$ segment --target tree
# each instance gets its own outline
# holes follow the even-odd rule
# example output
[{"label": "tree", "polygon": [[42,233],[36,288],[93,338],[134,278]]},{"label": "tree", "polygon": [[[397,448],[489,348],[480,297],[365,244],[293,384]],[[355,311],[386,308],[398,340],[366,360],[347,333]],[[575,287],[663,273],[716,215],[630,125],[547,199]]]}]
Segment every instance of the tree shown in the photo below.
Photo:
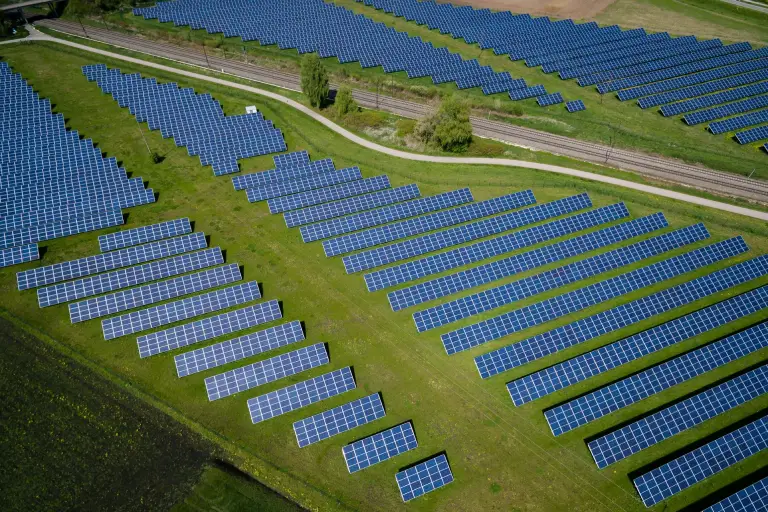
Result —
[{"label": "tree", "polygon": [[339,117],[342,117],[352,112],[356,112],[358,110],[358,106],[353,98],[351,89],[347,86],[341,86],[338,91],[335,98],[335,104],[336,112]]},{"label": "tree", "polygon": [[472,129],[469,117],[469,109],[467,105],[453,97],[446,97],[436,113],[421,120],[416,127],[415,132],[416,136],[424,142],[437,147],[445,151],[456,152],[461,152],[466,150],[472,140]]},{"label": "tree", "polygon": [[327,71],[316,54],[308,54],[303,59],[301,65],[301,85],[303,93],[307,96],[312,107],[322,107],[324,102],[327,100],[329,92],[329,84]]}]

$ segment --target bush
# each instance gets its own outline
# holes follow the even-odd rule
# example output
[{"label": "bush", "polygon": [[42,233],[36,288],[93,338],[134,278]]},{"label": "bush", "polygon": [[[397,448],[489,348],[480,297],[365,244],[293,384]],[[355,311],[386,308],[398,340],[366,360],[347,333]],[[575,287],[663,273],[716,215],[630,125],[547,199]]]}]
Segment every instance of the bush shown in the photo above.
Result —
[{"label": "bush", "polygon": [[409,119],[402,119],[397,121],[396,126],[396,135],[401,138],[406,137],[410,135],[414,132],[416,125],[416,121]]},{"label": "bush", "polygon": [[415,135],[423,142],[449,152],[464,152],[472,141],[472,130],[469,118],[469,109],[466,104],[452,97],[447,97],[441,104],[436,114],[423,119],[415,126]]},{"label": "bush", "polygon": [[335,107],[337,116],[341,118],[350,113],[358,111],[358,106],[352,96],[352,90],[347,86],[342,86],[338,91],[335,100]]},{"label": "bush", "polygon": [[352,113],[345,118],[345,122],[348,126],[359,129],[372,128],[378,128],[386,124],[387,115],[385,113],[373,110],[364,110]]},{"label": "bush", "polygon": [[302,59],[301,66],[301,87],[303,92],[308,98],[311,106],[316,107],[322,107],[327,98],[329,93],[329,86],[328,75],[326,70],[317,54],[308,54]]},{"label": "bush", "polygon": [[473,138],[472,142],[469,146],[468,153],[474,155],[484,157],[498,157],[503,155],[507,148],[502,144],[496,141],[479,138]]}]

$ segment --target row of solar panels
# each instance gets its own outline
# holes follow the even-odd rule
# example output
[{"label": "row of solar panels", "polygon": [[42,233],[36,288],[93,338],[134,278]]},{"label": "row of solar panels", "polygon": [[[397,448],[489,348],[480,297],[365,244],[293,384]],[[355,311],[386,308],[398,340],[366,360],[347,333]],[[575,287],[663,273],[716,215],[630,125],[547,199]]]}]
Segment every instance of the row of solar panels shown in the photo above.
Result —
[{"label": "row of solar panels", "polygon": [[[429,330],[502,307],[508,308],[519,301],[632,265],[639,268],[441,335],[447,353],[452,354],[602,304],[621,299],[646,288],[706,270],[746,254],[748,248],[740,236],[701,246],[710,236],[703,223],[672,230],[661,212],[633,220],[623,203],[594,208],[586,193],[538,205],[530,190],[475,203],[468,188],[422,198],[413,184],[381,201],[380,191],[284,213],[287,226],[298,227],[305,242],[322,240],[326,256],[342,255],[348,273],[394,264],[364,275],[370,292],[419,280],[387,294],[394,312],[577,257],[589,256],[513,282],[443,303],[412,314],[418,331]],[[481,377],[488,378],[663,314],[754,282],[768,275],[768,255],[732,264],[505,347],[474,358]],[[675,345],[761,313],[768,305],[768,285],[729,297],[703,309],[509,382],[506,386],[515,405],[523,405]],[[747,329],[545,412],[553,433],[559,435],[706,372],[761,350],[768,341],[768,322]],[[601,468],[764,394],[765,370],[761,367],[645,418],[590,442],[590,451]],[[673,495],[649,484],[653,478],[681,491],[680,474],[667,464],[635,479],[642,498],[649,505]],[[233,179],[236,190],[262,183],[274,170]],[[300,169],[333,165],[306,161]],[[480,261],[479,266],[446,273]],[[660,434],[647,426],[664,425]],[[543,242],[553,243],[520,252]],[[320,188],[311,190],[311,195],[322,195]],[[323,187],[315,174],[315,186]],[[695,418],[687,412],[701,411]]]},{"label": "row of solar panels", "polygon": [[125,170],[118,168],[116,158],[104,158],[90,139],[80,139],[78,132],[66,130],[63,114],[52,114],[49,100],[41,100],[21,76],[13,72],[6,62],[0,62],[0,178],[0,268],[39,259],[38,243],[53,239],[124,224],[122,209],[156,201],[153,189],[146,189],[141,178],[129,179]]}]

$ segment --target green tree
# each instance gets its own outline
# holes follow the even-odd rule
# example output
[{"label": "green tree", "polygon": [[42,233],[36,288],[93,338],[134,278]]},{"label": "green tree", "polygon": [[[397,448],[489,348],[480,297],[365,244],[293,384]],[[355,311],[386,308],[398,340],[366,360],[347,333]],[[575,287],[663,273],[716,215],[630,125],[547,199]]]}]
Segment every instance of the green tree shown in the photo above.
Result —
[{"label": "green tree", "polygon": [[358,106],[353,98],[351,89],[347,86],[343,86],[339,88],[334,101],[337,116],[342,117],[353,112],[357,112]]},{"label": "green tree", "polygon": [[415,129],[416,136],[425,143],[435,146],[445,151],[456,152],[464,152],[472,141],[472,129],[469,117],[469,108],[467,104],[453,97],[446,97],[435,114],[420,120]]},{"label": "green tree", "polygon": [[310,104],[314,107],[322,107],[328,97],[329,91],[328,74],[319,57],[315,54],[308,54],[303,59],[301,65],[301,85],[303,93],[308,97]]}]

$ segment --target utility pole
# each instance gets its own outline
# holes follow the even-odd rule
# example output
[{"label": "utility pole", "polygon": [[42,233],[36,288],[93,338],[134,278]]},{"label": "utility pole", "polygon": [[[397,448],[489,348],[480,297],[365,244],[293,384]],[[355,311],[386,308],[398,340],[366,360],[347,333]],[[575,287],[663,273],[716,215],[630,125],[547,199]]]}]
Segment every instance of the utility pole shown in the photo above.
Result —
[{"label": "utility pole", "polygon": [[86,38],[90,38],[88,35],[84,25],[83,24],[80,16],[78,15],[77,17],[82,29],[84,34]]},{"label": "utility pole", "polygon": [[208,68],[211,68],[210,63],[208,59],[206,48],[204,42],[203,43],[203,50],[205,58],[207,65]]}]

